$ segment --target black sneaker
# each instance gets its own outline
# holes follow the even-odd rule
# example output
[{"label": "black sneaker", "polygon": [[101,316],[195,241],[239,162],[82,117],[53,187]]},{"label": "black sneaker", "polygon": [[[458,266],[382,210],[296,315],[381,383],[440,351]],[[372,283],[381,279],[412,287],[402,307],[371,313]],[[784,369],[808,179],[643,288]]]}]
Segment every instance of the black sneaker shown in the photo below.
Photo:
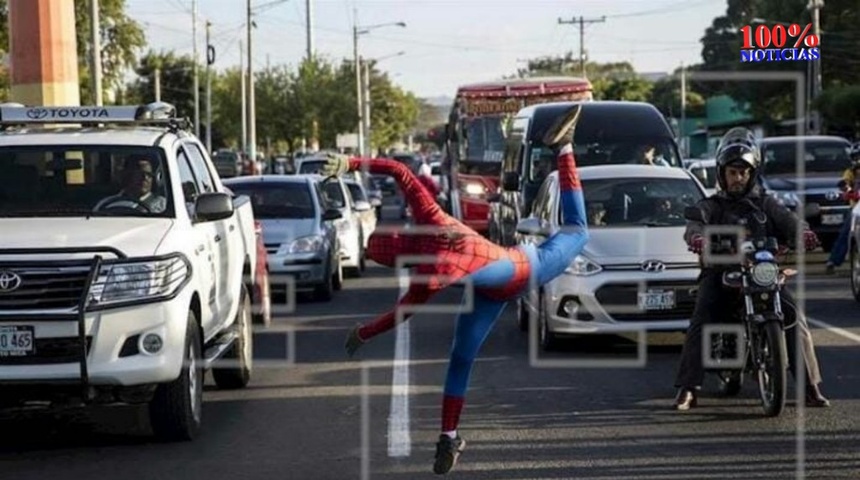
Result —
[{"label": "black sneaker", "polygon": [[567,143],[572,143],[575,126],[579,118],[581,110],[581,105],[575,105],[558,117],[555,121],[547,130],[542,139],[543,144],[555,150]]},{"label": "black sneaker", "polygon": [[357,350],[366,342],[359,337],[359,330],[361,326],[359,323],[358,325],[354,326],[348,335],[345,344],[345,348],[347,353],[349,357],[352,357]]},{"label": "black sneaker", "polygon": [[459,435],[453,439],[445,434],[441,434],[436,445],[436,450],[435,461],[433,469],[434,473],[439,474],[446,474],[453,468],[465,447],[466,443]]}]

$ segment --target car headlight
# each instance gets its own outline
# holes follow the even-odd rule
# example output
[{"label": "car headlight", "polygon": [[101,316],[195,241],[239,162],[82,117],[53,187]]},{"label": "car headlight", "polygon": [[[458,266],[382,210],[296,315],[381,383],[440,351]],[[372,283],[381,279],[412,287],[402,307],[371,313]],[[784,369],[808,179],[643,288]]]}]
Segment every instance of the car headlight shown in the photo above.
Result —
[{"label": "car headlight", "polygon": [[175,254],[159,258],[136,260],[125,260],[114,262],[106,262],[101,265],[91,284],[88,299],[88,310],[118,306],[126,304],[159,301],[171,298],[186,284],[190,277],[191,271],[190,263],[182,254]]},{"label": "car headlight", "polygon": [[771,191],[769,192],[780,204],[790,208],[796,207],[799,203],[799,199],[797,195],[793,192],[789,191]]},{"label": "car headlight", "polygon": [[596,274],[602,271],[602,267],[584,256],[578,255],[570,265],[565,269],[565,273],[578,276],[588,276]]},{"label": "car headlight", "polygon": [[758,286],[767,287],[774,285],[777,281],[779,272],[779,269],[775,263],[767,262],[755,264],[752,269],[752,279]]},{"label": "car headlight", "polygon": [[287,253],[295,254],[296,253],[314,253],[321,249],[323,245],[323,237],[316,235],[312,235],[299,238],[290,243],[287,249]]}]

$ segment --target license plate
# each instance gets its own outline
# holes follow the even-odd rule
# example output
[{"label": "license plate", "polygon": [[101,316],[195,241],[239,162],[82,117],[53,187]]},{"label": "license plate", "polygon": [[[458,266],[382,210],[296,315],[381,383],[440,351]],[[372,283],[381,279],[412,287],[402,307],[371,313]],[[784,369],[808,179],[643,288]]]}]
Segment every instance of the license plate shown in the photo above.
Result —
[{"label": "license plate", "polygon": [[821,218],[821,223],[824,225],[837,225],[843,222],[843,214],[823,214]]},{"label": "license plate", "polygon": [[34,341],[34,331],[32,326],[0,326],[0,357],[15,357],[31,355],[35,352]]},{"label": "license plate", "polygon": [[658,292],[642,292],[638,293],[638,305],[640,310],[663,310],[675,308],[675,291],[660,291]]}]

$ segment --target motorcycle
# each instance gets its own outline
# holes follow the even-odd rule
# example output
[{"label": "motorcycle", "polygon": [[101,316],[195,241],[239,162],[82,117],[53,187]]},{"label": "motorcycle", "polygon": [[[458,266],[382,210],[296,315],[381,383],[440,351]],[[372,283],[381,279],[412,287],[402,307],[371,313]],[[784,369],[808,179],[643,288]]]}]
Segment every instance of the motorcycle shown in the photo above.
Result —
[{"label": "motorcycle", "polygon": [[[737,301],[730,310],[734,313],[726,324],[716,327],[704,341],[711,346],[705,369],[716,372],[720,382],[720,390],[724,395],[731,396],[740,392],[746,374],[755,375],[764,414],[769,417],[778,416],[784,410],[786,400],[788,362],[785,331],[793,325],[786,325],[784,315],[781,309],[781,293],[788,278],[797,272],[790,269],[781,269],[776,257],[780,250],[777,240],[772,237],[753,236],[739,241],[736,235],[714,235],[710,242],[711,252],[730,253],[740,260],[737,265],[731,265],[723,272],[722,279],[723,286],[738,291]],[[695,207],[688,207],[685,211],[685,219],[706,223],[700,210]]]}]

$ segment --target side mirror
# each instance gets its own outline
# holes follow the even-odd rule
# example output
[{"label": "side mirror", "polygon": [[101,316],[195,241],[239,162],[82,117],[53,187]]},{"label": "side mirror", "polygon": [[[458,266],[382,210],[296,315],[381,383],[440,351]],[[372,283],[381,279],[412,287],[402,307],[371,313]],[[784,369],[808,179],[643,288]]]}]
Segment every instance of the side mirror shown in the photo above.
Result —
[{"label": "side mirror", "polygon": [[234,213],[234,207],[232,199],[228,193],[215,192],[213,193],[205,193],[198,195],[195,201],[195,211],[196,219],[200,221],[213,221],[228,218]]},{"label": "side mirror", "polygon": [[687,220],[697,222],[706,223],[703,212],[699,207],[695,206],[687,206],[684,210],[684,218]]},{"label": "side mirror", "polygon": [[504,191],[515,192],[519,190],[519,175],[515,172],[504,172],[502,179],[502,187]]},{"label": "side mirror", "polygon": [[342,213],[337,209],[327,209],[323,214],[322,219],[325,221],[330,221],[337,220],[343,218]]},{"label": "side mirror", "polygon": [[804,205],[804,214],[806,219],[814,218],[820,216],[821,212],[820,204],[816,203],[809,203]]},{"label": "side mirror", "polygon": [[368,211],[372,209],[372,205],[367,201],[359,200],[361,201],[358,201],[354,202],[354,210],[358,212],[363,212]]},{"label": "side mirror", "polygon": [[530,236],[546,236],[548,232],[537,218],[527,218],[518,222],[516,229],[518,233]]}]

